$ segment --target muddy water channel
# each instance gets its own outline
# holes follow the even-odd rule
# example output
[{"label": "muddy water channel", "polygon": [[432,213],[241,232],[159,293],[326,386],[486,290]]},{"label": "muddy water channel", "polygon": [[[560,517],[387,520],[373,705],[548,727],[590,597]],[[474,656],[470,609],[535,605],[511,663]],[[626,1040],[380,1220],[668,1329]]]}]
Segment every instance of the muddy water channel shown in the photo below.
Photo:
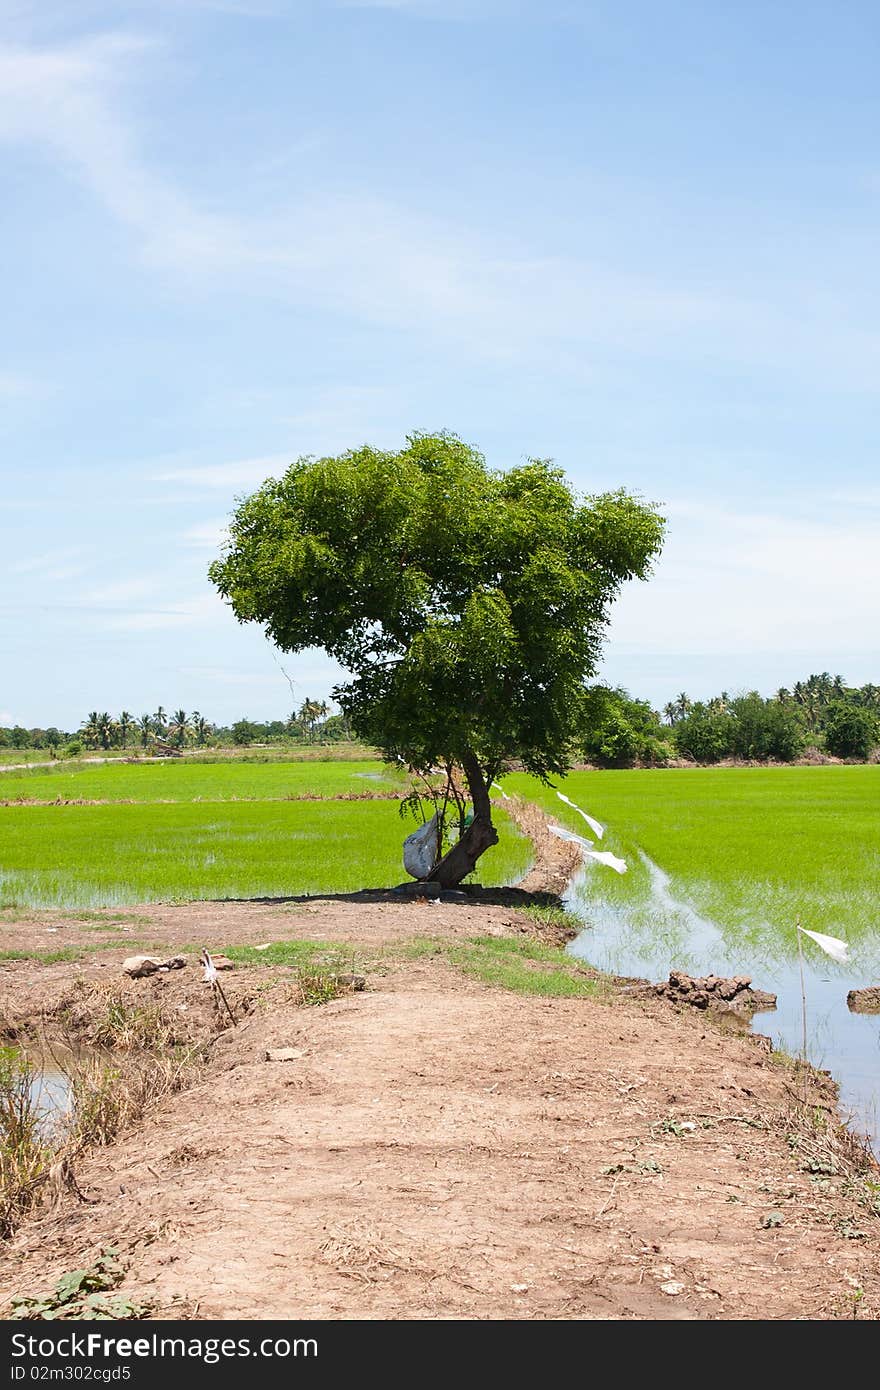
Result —
[{"label": "muddy water channel", "polygon": [[70,1081],[66,1074],[54,1068],[46,1067],[36,1073],[31,1083],[31,1097],[40,1118],[41,1127],[48,1132],[55,1132],[71,1112],[72,1102]]},{"label": "muddy water channel", "polygon": [[[802,1043],[802,1006],[795,927],[783,932],[761,923],[746,925],[711,920],[675,893],[667,875],[643,854],[648,887],[630,900],[603,898],[599,876],[607,872],[600,864],[587,864],[571,881],[565,898],[566,906],[588,925],[568,949],[606,972],[661,981],[675,968],[693,975],[751,975],[755,987],[778,995],[777,1010],[756,1014],[752,1027],[792,1055],[800,1055]],[[841,1110],[855,1129],[868,1137],[880,1156],[880,1016],[850,1012],[847,1002],[848,991],[880,983],[880,923],[876,932],[862,935],[852,947],[847,965],[838,964],[807,942],[805,952],[808,1058],[815,1065],[829,1070],[840,1085]]]}]

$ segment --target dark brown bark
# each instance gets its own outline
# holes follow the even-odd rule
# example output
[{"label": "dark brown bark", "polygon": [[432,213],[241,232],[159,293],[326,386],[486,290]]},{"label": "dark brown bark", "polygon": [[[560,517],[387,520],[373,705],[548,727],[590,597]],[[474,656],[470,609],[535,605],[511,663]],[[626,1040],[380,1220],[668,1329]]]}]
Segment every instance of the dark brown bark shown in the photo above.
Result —
[{"label": "dark brown bark", "polygon": [[463,835],[431,872],[430,879],[444,888],[454,887],[472,872],[480,856],[489,848],[498,842],[498,834],[492,822],[492,807],[488,783],[474,755],[466,755],[462,760],[462,767],[466,777],[474,810],[473,820]]}]

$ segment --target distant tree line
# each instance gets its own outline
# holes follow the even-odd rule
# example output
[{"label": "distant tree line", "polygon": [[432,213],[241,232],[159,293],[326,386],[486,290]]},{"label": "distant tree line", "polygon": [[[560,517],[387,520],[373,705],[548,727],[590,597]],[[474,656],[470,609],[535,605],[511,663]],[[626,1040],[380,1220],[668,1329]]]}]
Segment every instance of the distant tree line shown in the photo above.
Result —
[{"label": "distant tree line", "polygon": [[861,687],[848,687],[841,676],[824,672],[780,689],[769,699],[754,691],[732,696],[726,690],[706,701],[695,701],[682,692],[659,712],[620,689],[598,687],[591,693],[582,749],[585,758],[601,766],[662,765],[677,757],[708,765],[726,759],[793,762],[810,747],[839,758],[867,761],[880,741],[880,687],[869,683]]},{"label": "distant tree line", "polygon": [[[810,747],[839,758],[867,761],[880,743],[880,686],[848,687],[840,676],[820,673],[765,698],[755,691],[733,696],[724,691],[708,700],[696,702],[683,692],[659,711],[621,688],[595,686],[589,689],[582,729],[574,755],[601,767],[660,766],[681,758],[709,765],[727,759],[794,762]],[[262,722],[242,718],[227,726],[214,724],[199,712],[174,711],[168,715],[161,705],[153,714],[90,712],[77,731],[68,732],[55,728],[0,728],[0,749],[46,749],[49,756],[73,755],[86,750],[137,749],[148,751],[160,742],[184,749],[262,744],[321,744],[352,740],[351,728],[343,715],[331,712],[326,702],[308,698],[287,719]]]},{"label": "distant tree line", "polygon": [[155,712],[136,716],[125,709],[116,716],[107,711],[92,710],[74,732],[51,728],[0,727],[0,749],[43,749],[51,757],[74,756],[83,751],[138,750],[147,751],[163,744],[182,749],[249,745],[257,743],[325,743],[351,740],[351,732],[346,717],[331,712],[326,702],[309,698],[285,720],[261,722],[244,717],[227,726],[213,723],[198,711],[175,710],[169,713],[160,705]]}]

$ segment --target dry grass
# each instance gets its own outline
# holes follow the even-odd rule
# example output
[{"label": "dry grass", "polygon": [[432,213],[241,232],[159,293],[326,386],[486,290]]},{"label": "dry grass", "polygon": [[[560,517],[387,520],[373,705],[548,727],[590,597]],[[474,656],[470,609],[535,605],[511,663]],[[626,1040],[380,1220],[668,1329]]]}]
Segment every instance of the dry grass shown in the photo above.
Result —
[{"label": "dry grass", "polygon": [[72,1113],[68,1130],[68,1142],[75,1156],[88,1147],[105,1147],[113,1142],[120,1131],[139,1121],[147,1111],[194,1081],[199,1055],[184,1051],[171,1056],[148,1055],[120,1060],[98,1055],[81,1058],[72,1057],[67,1064],[67,1074],[71,1083]]},{"label": "dry grass", "polygon": [[326,1239],[319,1245],[319,1252],[323,1260],[344,1276],[368,1284],[388,1279],[397,1271],[422,1273],[429,1277],[435,1277],[437,1270],[422,1269],[406,1254],[394,1248],[378,1230],[360,1221],[349,1225],[331,1228]]},{"label": "dry grass", "polygon": [[23,1216],[41,1201],[41,1189],[48,1177],[56,1156],[37,1103],[37,1071],[19,1052],[3,1047],[0,1051],[0,1239],[8,1239]]}]

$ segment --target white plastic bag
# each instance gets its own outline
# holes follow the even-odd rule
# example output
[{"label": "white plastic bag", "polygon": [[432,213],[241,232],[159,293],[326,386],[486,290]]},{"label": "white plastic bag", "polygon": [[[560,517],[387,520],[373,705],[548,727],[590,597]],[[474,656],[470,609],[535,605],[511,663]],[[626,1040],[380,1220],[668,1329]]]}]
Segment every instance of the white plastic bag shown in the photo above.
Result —
[{"label": "white plastic bag", "polygon": [[425,878],[430,872],[438,858],[439,844],[438,819],[436,813],[430,820],[406,838],[403,847],[403,861],[406,872],[416,879]]}]

